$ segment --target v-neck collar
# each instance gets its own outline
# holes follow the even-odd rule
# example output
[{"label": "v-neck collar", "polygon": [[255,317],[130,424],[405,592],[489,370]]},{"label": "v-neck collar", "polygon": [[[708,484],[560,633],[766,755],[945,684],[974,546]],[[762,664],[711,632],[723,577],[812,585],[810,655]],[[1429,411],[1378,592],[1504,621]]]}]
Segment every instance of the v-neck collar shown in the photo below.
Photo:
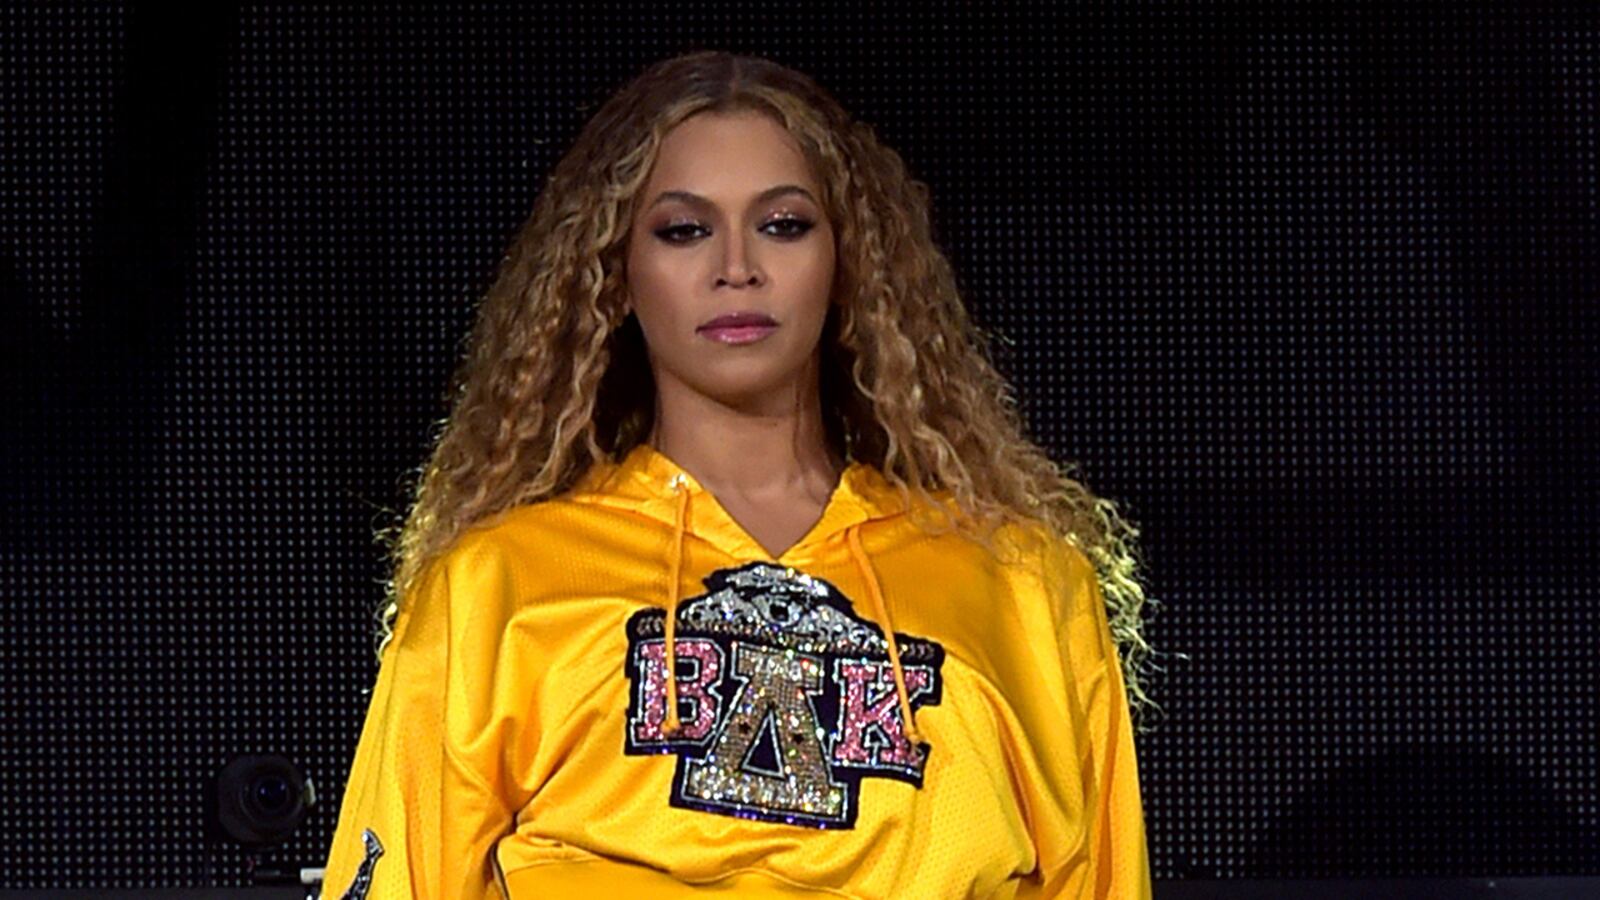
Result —
[{"label": "v-neck collar", "polygon": [[667,455],[645,443],[631,448],[620,463],[598,463],[575,487],[572,498],[629,508],[667,523],[673,523],[678,491],[688,491],[689,499],[684,530],[709,543],[736,560],[800,566],[813,560],[822,542],[855,524],[904,512],[905,501],[874,467],[853,459],[847,463],[816,522],[795,543],[774,557],[730,514],[713,493]]}]

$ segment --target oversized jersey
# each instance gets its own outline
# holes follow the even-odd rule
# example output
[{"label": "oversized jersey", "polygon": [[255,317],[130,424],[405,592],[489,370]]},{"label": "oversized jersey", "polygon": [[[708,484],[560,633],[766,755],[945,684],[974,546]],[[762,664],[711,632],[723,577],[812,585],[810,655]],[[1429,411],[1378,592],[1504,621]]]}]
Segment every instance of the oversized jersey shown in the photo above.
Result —
[{"label": "oversized jersey", "polygon": [[561,497],[512,509],[466,532],[425,568],[403,604],[380,665],[326,865],[322,898],[542,899],[689,896],[880,898],[1150,898],[1151,891],[1136,761],[1124,685],[1093,567],[1071,544],[1054,539],[1006,561],[964,536],[924,532],[906,500],[873,466],[851,462],[811,531],[775,560],[695,480],[659,451],[641,444],[618,463],[601,463]]}]

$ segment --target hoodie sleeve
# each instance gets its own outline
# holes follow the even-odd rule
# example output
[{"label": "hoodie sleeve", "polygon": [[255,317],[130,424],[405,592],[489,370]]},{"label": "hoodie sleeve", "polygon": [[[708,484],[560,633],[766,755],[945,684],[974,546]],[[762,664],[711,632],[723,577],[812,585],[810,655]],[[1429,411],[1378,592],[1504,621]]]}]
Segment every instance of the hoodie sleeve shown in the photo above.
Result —
[{"label": "hoodie sleeve", "polygon": [[463,577],[448,553],[425,570],[396,621],[394,634],[384,651],[349,776],[325,868],[321,900],[368,898],[372,900],[473,900],[502,897],[493,857],[497,840],[512,828],[514,816],[494,784],[499,778],[491,765],[470,763],[467,748],[482,733],[489,672],[478,660],[469,613],[488,604],[475,595],[487,582]]},{"label": "hoodie sleeve", "polygon": [[[1128,698],[1099,583],[1093,566],[1077,548],[1059,543],[1047,556],[1043,580],[1055,613],[1056,645],[1065,679],[1074,695],[1065,699],[1065,724],[1082,723],[1080,728],[1065,727],[1058,732],[1070,752],[1050,754],[1050,758],[1075,771],[1057,771],[1051,781],[1081,783],[1083,847],[1072,852],[1041,846],[1039,880],[1026,880],[1015,897],[1086,900],[1149,900],[1153,895]],[[1029,798],[1030,805],[1054,802],[1047,792]]]}]

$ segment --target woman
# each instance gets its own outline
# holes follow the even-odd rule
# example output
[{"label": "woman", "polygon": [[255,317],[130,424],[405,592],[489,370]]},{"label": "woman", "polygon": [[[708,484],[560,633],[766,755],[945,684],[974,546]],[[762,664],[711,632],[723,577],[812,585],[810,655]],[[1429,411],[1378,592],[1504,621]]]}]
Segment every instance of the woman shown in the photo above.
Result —
[{"label": "woman", "polygon": [[1142,643],[1130,527],[1024,438],[1014,403],[962,309],[948,265],[930,240],[926,188],[808,77],[760,59],[704,52],[657,63],[604,105],[555,169],[480,311],[455,401],[400,537],[379,672],[327,863],[325,897],[579,897],[605,886],[657,898],[721,891],[744,897],[1148,897],[1150,888],[1128,700]]}]

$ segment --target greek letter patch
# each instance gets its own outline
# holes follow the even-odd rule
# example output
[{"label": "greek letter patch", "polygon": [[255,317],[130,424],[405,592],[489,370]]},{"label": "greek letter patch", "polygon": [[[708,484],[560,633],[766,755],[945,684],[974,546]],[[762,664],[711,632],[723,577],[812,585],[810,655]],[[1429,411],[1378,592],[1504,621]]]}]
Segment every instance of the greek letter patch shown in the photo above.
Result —
[{"label": "greek letter patch", "polygon": [[370,829],[364,829],[362,835],[365,850],[365,854],[350,885],[338,900],[363,900],[367,897],[371,887],[373,873],[377,860],[384,854],[384,849],[375,832]]},{"label": "greek letter patch", "polygon": [[[920,788],[931,747],[925,741],[913,745],[905,735],[886,640],[880,627],[854,614],[851,604],[831,583],[794,569],[758,562],[713,572],[703,580],[708,591],[679,605],[675,649],[681,730],[669,737],[662,730],[666,712],[664,609],[644,609],[631,616],[627,623],[630,694],[624,752],[629,755],[675,753],[678,759],[669,802],[674,807],[817,828],[853,828],[862,778],[888,777]],[[944,648],[934,641],[896,633],[910,706],[937,705],[941,701]]]}]

